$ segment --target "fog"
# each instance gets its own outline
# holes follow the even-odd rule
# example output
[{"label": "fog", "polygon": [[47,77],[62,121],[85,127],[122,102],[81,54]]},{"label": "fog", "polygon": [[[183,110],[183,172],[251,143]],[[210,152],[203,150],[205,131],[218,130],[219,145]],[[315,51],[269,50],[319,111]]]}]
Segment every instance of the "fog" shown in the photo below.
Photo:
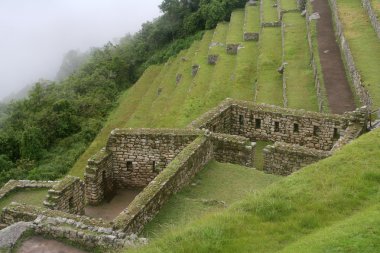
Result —
[{"label": "fog", "polygon": [[163,0],[146,0],[142,1],[134,0],[0,0],[0,100],[5,97],[42,78],[50,80],[54,79],[65,53],[72,49],[79,50],[83,52],[92,47],[98,47],[123,36],[128,33],[134,33],[138,31],[143,23],[161,15],[158,6]]}]

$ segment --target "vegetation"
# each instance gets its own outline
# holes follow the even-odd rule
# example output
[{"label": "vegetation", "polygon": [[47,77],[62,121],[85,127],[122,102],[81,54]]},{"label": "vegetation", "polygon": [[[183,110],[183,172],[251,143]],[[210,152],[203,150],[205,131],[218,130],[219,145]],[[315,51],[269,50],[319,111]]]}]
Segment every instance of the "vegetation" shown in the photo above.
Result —
[{"label": "vegetation", "polygon": [[[168,229],[184,226],[198,217],[221,211],[235,202],[251,193],[256,192],[281,179],[281,177],[267,174],[258,171],[254,169],[230,164],[224,164],[212,161],[196,176],[191,185],[186,187],[179,193],[173,196],[164,206],[162,210],[145,228],[143,233],[145,236],[157,238],[161,237],[166,233]],[[225,186],[228,181],[228,187]]]},{"label": "vegetation", "polygon": [[6,206],[13,202],[23,203],[32,205],[42,207],[44,201],[46,197],[48,189],[27,189],[23,190],[19,190],[11,193],[7,196],[1,199],[0,202],[0,210],[1,210]]},{"label": "vegetation", "polygon": [[[75,51],[69,52],[65,58],[58,76],[59,82],[52,82],[42,80],[34,85],[27,98],[13,102],[5,109],[1,108],[0,129],[0,185],[11,179],[54,179],[63,176],[86,149],[104,125],[105,120],[110,112],[117,104],[119,95],[136,81],[148,66],[165,62],[170,59],[176,64],[180,62],[179,58],[172,58],[178,54],[186,54],[183,50],[190,47],[194,41],[202,39],[203,34],[202,30],[212,28],[220,21],[228,20],[233,9],[245,6],[245,1],[240,0],[226,1],[196,1],[164,0],[160,7],[164,14],[154,21],[145,23],[140,31],[133,36],[125,36],[117,46],[109,43],[102,48],[92,49],[89,53],[81,54]],[[169,96],[173,88],[163,90],[163,95]],[[151,86],[146,94],[158,94]],[[176,72],[178,66],[174,66],[169,74]],[[155,84],[160,85],[163,80],[169,81],[169,79],[160,79]],[[132,113],[134,105],[129,103],[131,108],[126,109]],[[188,50],[190,55],[196,52]],[[152,102],[148,100],[149,106],[149,110]],[[113,127],[111,122],[107,127]],[[171,79],[171,74],[166,76]],[[123,103],[122,99],[118,101]]]},{"label": "vegetation", "polygon": [[[339,247],[343,244],[348,248],[361,247],[363,252],[369,252],[378,242],[378,234],[367,232],[361,237],[371,243],[367,244],[353,240],[337,241],[337,238],[359,238],[360,234],[356,233],[370,224],[370,220],[377,216],[372,213],[369,219],[357,230],[353,230],[351,216],[357,214],[364,220],[369,207],[373,207],[374,212],[378,213],[379,189],[380,170],[378,165],[380,161],[380,131],[376,130],[362,137],[348,145],[331,157],[309,166],[278,182],[257,193],[251,194],[242,201],[232,206],[223,212],[212,215],[204,216],[187,226],[178,226],[166,231],[166,235],[155,239],[147,246],[131,252],[274,252],[289,248],[286,252],[298,252],[293,250],[298,244],[308,250],[308,246],[312,246],[311,252],[325,252],[317,248],[328,248],[332,252],[346,252]],[[321,241],[322,237],[330,238],[326,241]],[[355,233],[350,234],[349,225]],[[333,233],[324,235],[324,231]],[[309,238],[304,241],[305,235]]]}]

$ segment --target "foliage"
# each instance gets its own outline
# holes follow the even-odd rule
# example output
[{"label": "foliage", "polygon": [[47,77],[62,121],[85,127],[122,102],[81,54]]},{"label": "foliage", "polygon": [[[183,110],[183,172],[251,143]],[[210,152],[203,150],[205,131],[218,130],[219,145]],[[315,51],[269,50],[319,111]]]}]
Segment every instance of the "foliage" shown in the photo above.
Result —
[{"label": "foliage", "polygon": [[97,135],[109,113],[117,104],[118,96],[140,77],[146,68],[151,65],[165,62],[171,57],[176,55],[182,50],[190,47],[193,42],[202,38],[203,34],[202,29],[213,27],[219,21],[228,19],[229,15],[234,8],[244,6],[245,1],[239,0],[227,1],[203,0],[199,1],[173,0],[164,0],[160,7],[163,12],[162,16],[153,21],[143,24],[142,29],[133,36],[128,35],[121,39],[119,45],[107,44],[101,48],[94,48],[83,54],[74,50],[67,53],[62,63],[56,82],[41,80],[32,87],[27,98],[12,102],[6,106],[0,106],[0,185],[11,178],[20,179],[24,178],[37,179],[55,179],[63,176]]}]

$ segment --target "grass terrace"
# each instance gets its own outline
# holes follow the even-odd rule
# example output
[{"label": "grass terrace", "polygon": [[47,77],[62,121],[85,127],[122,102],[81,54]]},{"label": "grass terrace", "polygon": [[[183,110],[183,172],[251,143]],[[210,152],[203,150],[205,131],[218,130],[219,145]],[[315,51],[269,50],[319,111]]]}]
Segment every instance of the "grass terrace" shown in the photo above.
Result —
[{"label": "grass terrace", "polygon": [[164,236],[168,230],[184,226],[201,216],[222,211],[228,206],[247,195],[262,190],[267,186],[281,179],[282,177],[266,174],[255,169],[229,164],[224,164],[212,161],[195,177],[192,184],[173,196],[164,206],[160,212],[145,228],[143,235],[152,238],[158,238]]},{"label": "grass terrace", "polygon": [[16,202],[21,203],[32,205],[40,207],[43,207],[43,201],[45,200],[48,190],[49,189],[22,189],[24,190],[19,190],[12,192],[8,195],[0,200],[0,212],[1,214],[1,210],[12,202]]},{"label": "grass terrace", "polygon": [[287,88],[288,107],[298,109],[304,109],[310,111],[318,111],[318,105],[316,91],[314,82],[313,71],[310,65],[310,59],[309,46],[307,40],[307,33],[305,19],[298,13],[287,13],[283,15],[284,29],[284,60],[287,64],[285,68],[285,73]]}]

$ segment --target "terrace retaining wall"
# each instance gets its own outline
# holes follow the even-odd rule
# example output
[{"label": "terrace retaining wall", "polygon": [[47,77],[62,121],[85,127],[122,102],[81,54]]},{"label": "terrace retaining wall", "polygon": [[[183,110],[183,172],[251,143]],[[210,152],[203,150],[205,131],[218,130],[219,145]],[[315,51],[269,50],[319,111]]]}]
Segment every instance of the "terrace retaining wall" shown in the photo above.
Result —
[{"label": "terrace retaining wall", "polygon": [[379,39],[380,39],[380,25],[379,18],[376,12],[373,8],[371,2],[371,0],[361,0],[363,6],[366,11],[367,12],[372,25]]},{"label": "terrace retaining wall", "polygon": [[361,100],[362,105],[366,105],[371,110],[372,103],[371,98],[367,90],[362,82],[362,79],[360,73],[356,67],[354,59],[348,42],[344,34],[344,29],[343,25],[340,20],[336,0],[329,0],[330,5],[334,22],[336,36],[340,44],[340,48],[345,61],[346,69],[348,73],[355,92],[354,92],[356,96]]}]

